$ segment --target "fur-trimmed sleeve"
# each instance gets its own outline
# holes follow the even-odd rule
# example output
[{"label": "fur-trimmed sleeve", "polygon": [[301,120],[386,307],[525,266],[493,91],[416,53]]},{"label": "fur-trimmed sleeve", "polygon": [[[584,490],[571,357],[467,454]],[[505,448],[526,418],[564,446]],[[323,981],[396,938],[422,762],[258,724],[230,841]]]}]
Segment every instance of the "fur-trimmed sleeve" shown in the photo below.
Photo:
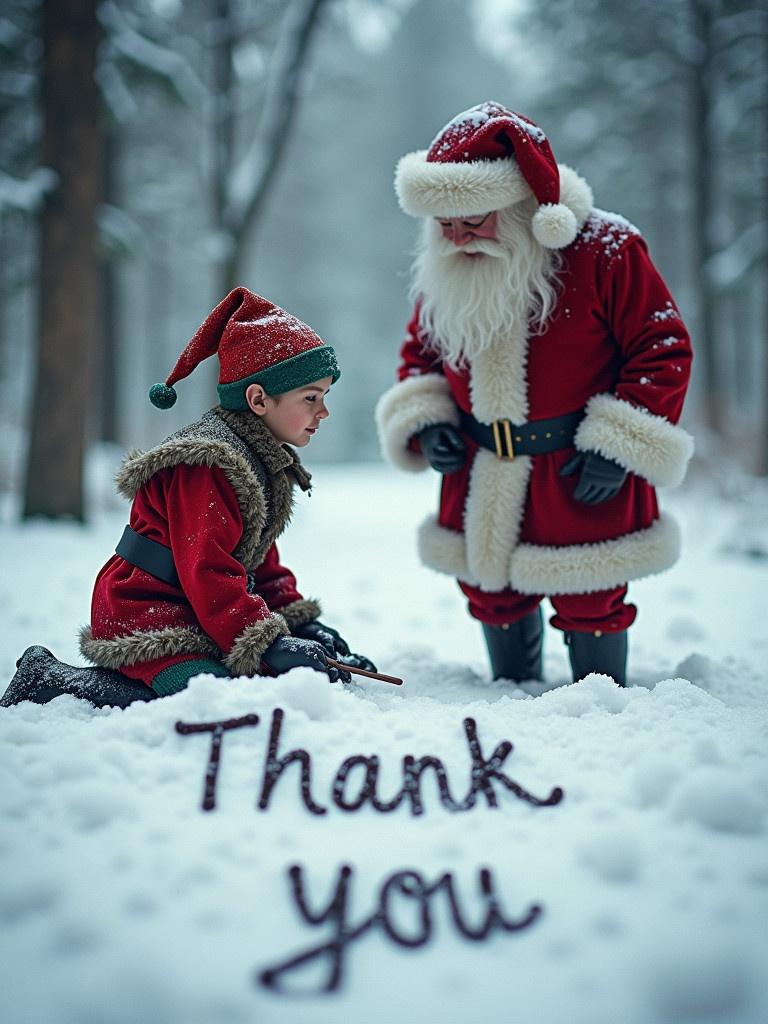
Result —
[{"label": "fur-trimmed sleeve", "polygon": [[319,617],[321,610],[319,603],[312,599],[303,598],[298,589],[296,578],[291,571],[281,563],[277,545],[273,543],[259,566],[248,573],[248,592],[262,597],[270,609],[282,615],[291,631],[298,627]]},{"label": "fur-trimmed sleeve", "polygon": [[409,324],[406,339],[401,349],[397,383],[380,397],[376,410],[376,420],[382,453],[386,461],[398,468],[411,471],[420,471],[428,466],[414,436],[426,426],[442,423],[459,424],[459,414],[447,380],[442,371],[442,363],[424,345],[418,323],[418,305]]},{"label": "fur-trimmed sleeve", "polygon": [[181,589],[192,608],[203,632],[212,639],[223,653],[225,666],[238,674],[252,675],[258,673],[262,654],[277,636],[289,634],[287,623],[281,614],[273,611],[259,594],[248,594],[246,569],[233,555],[241,539],[243,526],[239,505],[233,488],[223,471],[217,467],[181,465],[172,469],[167,486],[168,534]]},{"label": "fur-trimmed sleeve", "polygon": [[678,425],[689,380],[692,355],[689,335],[670,293],[650,258],[643,239],[635,235],[618,253],[611,255],[602,283],[603,301],[606,320],[621,352],[619,376],[613,392],[595,396],[588,402],[586,415],[577,432],[575,442],[577,449],[596,451],[657,486],[672,486],[681,482],[693,450],[693,438]]}]

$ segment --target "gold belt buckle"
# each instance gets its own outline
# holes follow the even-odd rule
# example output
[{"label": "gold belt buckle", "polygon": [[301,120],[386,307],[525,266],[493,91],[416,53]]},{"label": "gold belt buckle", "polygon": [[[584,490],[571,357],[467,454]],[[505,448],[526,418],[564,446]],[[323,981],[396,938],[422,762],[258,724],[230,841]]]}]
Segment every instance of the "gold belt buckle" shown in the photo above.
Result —
[{"label": "gold belt buckle", "polygon": [[492,427],[496,456],[500,459],[508,461],[512,461],[515,456],[511,427],[511,422],[507,419],[493,421],[491,425]]}]

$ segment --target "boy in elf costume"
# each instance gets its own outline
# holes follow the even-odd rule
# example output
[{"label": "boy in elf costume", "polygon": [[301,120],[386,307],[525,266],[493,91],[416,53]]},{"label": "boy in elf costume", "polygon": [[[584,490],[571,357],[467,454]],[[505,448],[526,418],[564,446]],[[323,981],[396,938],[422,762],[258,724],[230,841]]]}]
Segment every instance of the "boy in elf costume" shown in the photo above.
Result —
[{"label": "boy in elf costume", "polygon": [[181,355],[166,383],[153,385],[149,399],[159,408],[171,408],[177,397],[172,385],[189,375],[201,361],[217,353],[220,365],[218,391],[220,404],[149,451],[128,453],[116,478],[119,491],[132,501],[130,521],[113,555],[98,574],[93,594],[90,625],[81,630],[80,652],[98,668],[76,668],[59,663],[44,647],[28,648],[1,703],[7,705],[26,699],[44,703],[65,692],[84,697],[98,706],[126,704],[178,692],[198,673],[226,676],[275,675],[303,665],[327,674],[332,681],[350,676],[327,664],[326,657],[376,671],[370,660],[352,653],[337,631],[319,622],[319,604],[300,595],[294,575],[282,565],[275,542],[291,519],[293,486],[309,490],[310,478],[292,447],[305,447],[328,414],[324,397],[340,375],[335,354],[307,325],[244,287],[236,288],[210,313]]}]

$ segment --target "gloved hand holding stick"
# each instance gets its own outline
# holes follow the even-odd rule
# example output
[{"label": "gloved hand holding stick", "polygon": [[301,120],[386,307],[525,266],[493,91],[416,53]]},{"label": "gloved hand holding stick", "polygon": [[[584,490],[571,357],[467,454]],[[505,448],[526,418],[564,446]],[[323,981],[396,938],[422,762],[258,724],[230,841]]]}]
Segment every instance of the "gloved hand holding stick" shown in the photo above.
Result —
[{"label": "gloved hand holding stick", "polygon": [[402,685],[403,681],[401,678],[370,671],[354,666],[345,662],[335,660],[330,658],[325,658],[328,665],[343,671],[387,682],[396,685]]}]

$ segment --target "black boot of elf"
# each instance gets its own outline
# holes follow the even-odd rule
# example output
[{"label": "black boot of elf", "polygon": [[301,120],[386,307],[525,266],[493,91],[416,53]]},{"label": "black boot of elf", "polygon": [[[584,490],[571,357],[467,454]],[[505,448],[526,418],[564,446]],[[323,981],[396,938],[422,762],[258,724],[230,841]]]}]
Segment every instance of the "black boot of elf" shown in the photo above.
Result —
[{"label": "black boot of elf", "polygon": [[0,707],[8,707],[25,700],[44,705],[62,694],[70,694],[89,701],[97,707],[113,706],[123,708],[136,701],[148,701],[156,698],[156,694],[143,683],[130,679],[118,672],[99,668],[84,668],[71,666],[58,661],[48,649],[35,645],[26,650],[17,663],[17,670],[0,702]]},{"label": "black boot of elf", "polygon": [[610,676],[619,686],[626,687],[626,670],[628,646],[628,634],[626,630],[620,632],[600,634],[570,631],[565,633],[565,641],[568,646],[574,683],[591,673],[598,673]]},{"label": "black boot of elf", "polygon": [[542,657],[543,623],[541,609],[536,610],[517,622],[501,626],[482,624],[494,679],[505,678],[520,682],[527,680],[542,680]]}]

